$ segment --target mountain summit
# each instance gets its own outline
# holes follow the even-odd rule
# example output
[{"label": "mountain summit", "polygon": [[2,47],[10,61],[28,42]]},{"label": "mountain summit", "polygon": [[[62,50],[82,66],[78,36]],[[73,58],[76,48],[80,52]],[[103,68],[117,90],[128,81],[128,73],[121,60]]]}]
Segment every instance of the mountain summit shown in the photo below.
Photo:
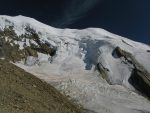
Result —
[{"label": "mountain summit", "polygon": [[150,46],[137,42],[128,39],[108,32],[102,29],[96,28],[89,28],[81,30],[73,29],[57,29],[41,23],[34,19],[22,16],[11,17],[9,16],[0,16],[0,54],[1,58],[12,62],[16,65],[22,68],[38,77],[43,80],[49,83],[66,95],[68,95],[79,103],[84,106],[85,110],[89,113],[146,113],[150,112],[150,101],[147,100],[150,96]]}]

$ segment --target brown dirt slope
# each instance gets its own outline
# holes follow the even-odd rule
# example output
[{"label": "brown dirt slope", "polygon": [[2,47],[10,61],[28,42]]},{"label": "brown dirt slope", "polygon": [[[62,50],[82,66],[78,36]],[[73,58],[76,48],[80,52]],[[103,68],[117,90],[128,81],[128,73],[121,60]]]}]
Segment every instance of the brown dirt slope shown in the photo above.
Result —
[{"label": "brown dirt slope", "polygon": [[54,88],[50,85],[45,82],[44,82],[32,75],[28,73],[14,65],[5,61],[0,60],[0,113],[83,113],[82,110],[70,101],[65,96],[61,94]]}]

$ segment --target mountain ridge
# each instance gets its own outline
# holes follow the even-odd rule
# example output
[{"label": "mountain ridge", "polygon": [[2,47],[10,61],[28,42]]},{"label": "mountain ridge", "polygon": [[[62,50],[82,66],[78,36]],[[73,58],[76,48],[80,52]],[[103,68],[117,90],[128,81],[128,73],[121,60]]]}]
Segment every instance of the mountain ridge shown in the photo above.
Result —
[{"label": "mountain ridge", "polygon": [[[139,74],[139,70],[135,71],[135,65],[140,64],[139,66],[144,67],[143,73],[147,72],[149,78],[150,68],[150,64],[149,60],[150,56],[148,50],[150,50],[149,46],[141,43],[135,42],[131,40],[108,32],[102,29],[98,28],[90,28],[82,30],[70,29],[58,29],[48,26],[30,18],[21,16],[14,17],[4,16],[0,16],[1,39],[4,43],[1,48],[8,43],[8,48],[14,48],[13,52],[16,51],[17,55],[13,53],[6,53],[6,51],[3,51],[4,55],[8,56],[12,56],[8,60],[12,61],[12,59],[18,59],[13,62],[20,67],[53,85],[57,89],[81,103],[85,108],[95,112],[111,113],[115,112],[120,113],[126,113],[128,110],[128,113],[142,113],[139,111],[150,111],[148,107],[150,103],[143,97],[136,93],[136,85],[139,89],[141,78],[139,79],[139,83],[133,85],[130,80],[134,70],[137,77],[143,74]],[[121,101],[125,101],[125,103],[118,104]],[[149,89],[149,85],[147,84],[147,90]],[[128,104],[131,100],[130,106],[129,108]],[[118,47],[121,49],[116,49]],[[143,80],[148,80],[144,78]],[[103,106],[106,104],[108,106]],[[137,107],[140,106],[140,109]]]}]

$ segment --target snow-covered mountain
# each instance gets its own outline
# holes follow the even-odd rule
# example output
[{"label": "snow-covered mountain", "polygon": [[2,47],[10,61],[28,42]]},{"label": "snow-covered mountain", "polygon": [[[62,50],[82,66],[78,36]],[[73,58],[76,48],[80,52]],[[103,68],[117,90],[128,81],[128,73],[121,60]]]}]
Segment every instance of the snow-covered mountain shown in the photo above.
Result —
[{"label": "snow-covered mountain", "polygon": [[46,81],[51,84],[63,93],[70,96],[73,99],[79,103],[84,106],[85,110],[89,113],[150,113],[150,101],[146,98],[150,98],[150,46],[137,42],[128,39],[108,32],[102,29],[96,28],[89,28],[81,30],[73,29],[57,29],[41,23],[31,18],[26,17],[22,16],[11,17],[7,16],[0,16],[0,54],[1,58],[14,62],[18,66]]}]

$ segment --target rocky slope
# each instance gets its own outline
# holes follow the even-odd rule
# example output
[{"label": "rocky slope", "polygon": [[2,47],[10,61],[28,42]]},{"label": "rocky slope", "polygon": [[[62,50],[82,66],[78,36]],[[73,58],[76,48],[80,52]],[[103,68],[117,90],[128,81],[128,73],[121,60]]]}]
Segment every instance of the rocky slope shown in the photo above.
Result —
[{"label": "rocky slope", "polygon": [[83,113],[83,111],[78,107],[70,101],[63,95],[59,93],[56,89],[49,85],[45,82],[42,81],[30,74],[12,64],[2,60],[0,60],[0,112],[3,113]]},{"label": "rocky slope", "polygon": [[82,30],[70,29],[57,29],[43,24],[31,18],[20,16],[14,17],[4,16],[0,16],[0,38],[1,46],[0,53],[2,58],[8,61],[12,61],[18,66],[35,75],[41,79],[51,84],[60,91],[64,94],[69,96],[79,103],[83,105],[87,112],[92,113],[146,113],[150,112],[150,102],[145,97],[150,97],[150,57],[149,46],[141,43],[135,42],[126,38],[110,33],[102,29],[94,28],[90,28]]}]

